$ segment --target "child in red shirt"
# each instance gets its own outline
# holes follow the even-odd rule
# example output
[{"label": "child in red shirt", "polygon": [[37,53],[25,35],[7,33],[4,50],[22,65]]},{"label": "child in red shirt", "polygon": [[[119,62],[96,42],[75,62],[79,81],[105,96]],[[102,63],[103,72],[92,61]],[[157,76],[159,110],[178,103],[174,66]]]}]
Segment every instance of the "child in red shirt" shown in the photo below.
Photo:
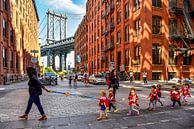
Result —
[{"label": "child in red shirt", "polygon": [[128,100],[129,98],[129,103],[130,109],[128,113],[126,114],[129,116],[131,116],[132,111],[135,111],[138,116],[139,114],[139,109],[138,111],[139,104],[137,103],[138,99],[138,97],[136,93],[136,89],[135,88],[131,88],[130,90]]},{"label": "child in red shirt", "polygon": [[160,84],[157,84],[157,89],[156,90],[158,98],[157,103],[158,101],[161,105],[162,107],[163,105],[163,104],[160,99],[162,97],[161,86]]},{"label": "child in red shirt", "polygon": [[109,101],[109,109],[106,111],[109,112],[111,111],[111,106],[114,110],[114,112],[118,112],[118,110],[115,106],[114,104],[116,101],[113,93],[113,89],[111,87],[109,90],[108,103]]},{"label": "child in red shirt", "polygon": [[149,107],[148,106],[147,110],[152,111],[156,110],[155,109],[156,103],[158,99],[157,91],[156,90],[156,86],[152,86],[151,92],[150,93],[148,97],[149,100],[150,98]]},{"label": "child in red shirt", "polygon": [[190,95],[190,88],[189,84],[184,84],[182,87],[182,96],[181,94],[182,99],[182,103],[185,103],[183,104],[188,105],[188,98]]},{"label": "child in red shirt", "polygon": [[107,119],[108,118],[106,110],[106,107],[108,107],[108,101],[106,97],[106,91],[102,90],[101,93],[101,97],[100,98],[96,98],[100,101],[99,103],[100,109],[100,113],[98,118],[96,119],[98,120],[102,120],[104,116],[104,119]]},{"label": "child in red shirt", "polygon": [[173,103],[171,108],[174,108],[176,103],[176,101],[179,105],[180,106],[181,106],[180,97],[180,93],[179,88],[178,88],[175,86],[173,86],[171,91],[170,92],[171,100]]}]

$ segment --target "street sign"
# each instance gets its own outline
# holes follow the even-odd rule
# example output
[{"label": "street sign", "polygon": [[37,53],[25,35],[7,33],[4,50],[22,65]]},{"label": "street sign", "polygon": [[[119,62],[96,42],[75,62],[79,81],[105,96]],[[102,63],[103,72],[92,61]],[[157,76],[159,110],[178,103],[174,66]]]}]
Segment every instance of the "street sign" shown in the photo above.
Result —
[{"label": "street sign", "polygon": [[31,53],[39,53],[39,51],[37,50],[31,50]]},{"label": "street sign", "polygon": [[37,58],[36,57],[32,57],[31,60],[32,63],[37,63]]}]

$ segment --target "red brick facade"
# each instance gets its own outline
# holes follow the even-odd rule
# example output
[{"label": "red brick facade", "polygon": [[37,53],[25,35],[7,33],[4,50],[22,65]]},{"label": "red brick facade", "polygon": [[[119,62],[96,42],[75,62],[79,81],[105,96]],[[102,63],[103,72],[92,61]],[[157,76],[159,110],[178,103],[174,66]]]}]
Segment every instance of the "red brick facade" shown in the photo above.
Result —
[{"label": "red brick facade", "polygon": [[87,18],[85,15],[77,30],[75,34],[75,67],[77,72],[82,72],[82,73],[88,70],[88,31]]},{"label": "red brick facade", "polygon": [[[19,45],[16,41],[16,33],[14,29],[13,29],[11,16],[12,16],[10,0],[0,0],[0,58],[0,84],[8,84],[8,83],[17,81],[22,80],[23,76],[24,78],[24,73],[26,73],[26,68],[30,66],[32,66],[31,59],[32,55],[28,52],[27,52],[23,49],[23,53],[22,57],[20,53],[17,49],[17,45]],[[21,41],[22,48],[24,48],[23,46],[24,44],[23,37]],[[24,62],[23,65],[23,69],[21,69],[20,64],[21,66],[21,61]]]},{"label": "red brick facade", "polygon": [[[88,20],[88,56],[89,54],[88,63],[88,73],[95,73],[109,71],[111,64],[114,64],[114,68],[115,68],[121,71],[133,71],[136,80],[142,79],[142,73],[146,70],[149,80],[165,80],[173,77],[173,76],[181,78],[190,78],[194,77],[194,50],[187,51],[183,53],[182,51],[176,51],[182,48],[194,48],[193,34],[192,36],[188,34],[189,30],[194,30],[194,18],[193,14],[194,6],[194,1],[190,0],[188,12],[185,13],[183,0],[112,0],[88,0],[86,13]],[[190,23],[189,26],[185,18],[188,14]]]}]

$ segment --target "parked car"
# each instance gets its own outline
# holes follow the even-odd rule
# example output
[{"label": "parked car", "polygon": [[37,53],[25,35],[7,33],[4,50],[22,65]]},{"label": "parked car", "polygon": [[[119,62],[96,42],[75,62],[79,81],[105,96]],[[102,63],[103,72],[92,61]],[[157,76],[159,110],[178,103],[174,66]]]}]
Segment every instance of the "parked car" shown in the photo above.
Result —
[{"label": "parked car", "polygon": [[51,72],[46,72],[44,75],[44,79],[48,86],[49,85],[57,85],[58,83],[57,75],[55,73]]},{"label": "parked car", "polygon": [[181,83],[181,79],[177,78],[173,78],[169,80],[168,83],[176,84],[180,84]]},{"label": "parked car", "polygon": [[89,83],[96,84],[106,84],[106,79],[101,75],[91,75],[89,78]]},{"label": "parked car", "polygon": [[187,84],[192,84],[192,80],[188,79],[184,79],[183,78],[182,83]]},{"label": "parked car", "polygon": [[79,74],[78,77],[78,81],[82,81],[83,75],[84,74]]}]

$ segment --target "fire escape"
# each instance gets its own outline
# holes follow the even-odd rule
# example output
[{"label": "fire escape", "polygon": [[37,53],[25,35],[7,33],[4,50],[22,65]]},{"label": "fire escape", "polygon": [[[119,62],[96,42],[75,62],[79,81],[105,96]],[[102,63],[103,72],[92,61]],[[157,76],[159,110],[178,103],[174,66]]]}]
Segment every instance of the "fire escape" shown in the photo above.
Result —
[{"label": "fire escape", "polygon": [[[103,35],[106,39],[110,33],[114,31],[115,25],[114,26],[114,21],[109,20],[111,19],[111,14],[115,13],[114,12],[115,7],[114,2],[113,0],[105,0],[104,3],[105,8],[105,12],[102,13],[102,20],[104,20],[105,24],[106,22],[104,29],[103,31],[102,29],[102,37]],[[114,49],[115,48],[114,43],[114,41],[110,38],[108,39],[107,39],[102,49],[102,61],[107,61],[106,58],[106,52],[107,52]]]},{"label": "fire escape", "polygon": [[194,18],[192,14],[192,7],[190,2],[192,1],[188,0],[184,0],[183,3],[183,7],[181,7],[177,6],[177,0],[170,0],[169,3],[170,8],[169,9],[170,14],[173,14],[177,16],[177,18],[183,19],[182,20],[182,22],[181,22],[184,29],[183,28],[184,32],[182,33],[181,34],[178,28],[175,29],[176,33],[174,33],[171,35],[170,36],[171,39],[176,40],[182,40],[183,43],[182,48],[176,49],[178,51],[187,52],[191,50],[194,50],[194,48],[191,48],[191,44],[194,43],[194,34],[193,25],[194,25],[192,21],[192,17]]}]

